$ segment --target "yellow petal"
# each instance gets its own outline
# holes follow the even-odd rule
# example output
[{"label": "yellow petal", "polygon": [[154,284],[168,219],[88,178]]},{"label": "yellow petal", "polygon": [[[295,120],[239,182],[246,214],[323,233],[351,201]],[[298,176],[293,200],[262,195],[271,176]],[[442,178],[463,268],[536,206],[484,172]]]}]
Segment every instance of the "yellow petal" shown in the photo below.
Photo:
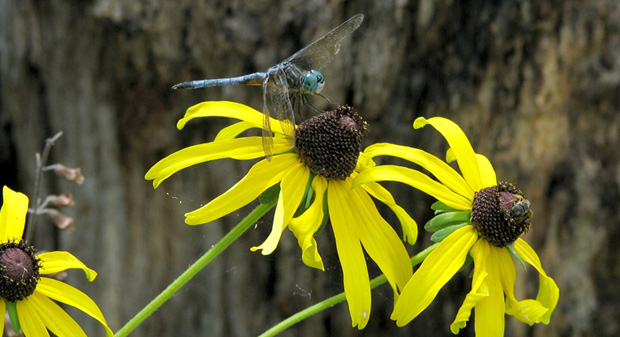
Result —
[{"label": "yellow petal", "polygon": [[66,313],[61,307],[45,296],[35,292],[26,299],[32,303],[45,326],[56,336],[77,337],[86,336],[86,334],[73,318]]},{"label": "yellow petal", "polygon": [[49,337],[49,333],[44,323],[38,314],[36,308],[33,303],[26,298],[26,299],[16,302],[16,306],[17,312],[19,319],[19,323],[23,332],[25,336],[32,337]]},{"label": "yellow petal", "polygon": [[456,193],[466,198],[473,199],[474,192],[461,175],[445,162],[431,154],[419,149],[387,143],[378,143],[368,147],[364,152],[371,157],[382,155],[388,155],[398,157],[409,161],[419,165],[426,169],[442,183],[447,187],[451,189]]},{"label": "yellow petal", "polygon": [[321,224],[324,215],[323,208],[324,194],[327,188],[327,180],[323,177],[318,175],[313,178],[312,187],[315,194],[314,201],[304,213],[298,217],[291,220],[289,228],[294,234],[298,240],[298,243],[302,251],[302,259],[305,264],[311,267],[319,269],[324,271],[322,259],[319,254],[316,241],[313,237]]},{"label": "yellow petal", "polygon": [[415,188],[436,198],[452,208],[460,210],[467,210],[471,209],[471,201],[452,191],[442,184],[432,179],[426,175],[418,171],[403,167],[392,165],[383,165],[364,170],[354,178],[353,186],[358,186],[369,182],[380,181],[396,181],[407,184]]},{"label": "yellow petal", "polygon": [[[145,180],[153,180],[153,185],[156,189],[162,182],[173,174],[181,170],[190,166],[209,161],[225,158],[230,158],[240,160],[245,160],[257,158],[264,156],[261,137],[247,137],[195,145],[185,148],[166,157],[155,164],[145,175]],[[272,153],[277,154],[285,152],[291,149],[290,141],[283,139],[274,139],[274,146]]]},{"label": "yellow petal", "polygon": [[0,211],[0,242],[6,242],[7,240],[19,239],[22,237],[25,225],[26,214],[27,214],[29,201],[27,196],[22,193],[13,191],[9,187],[5,186],[3,188],[3,204]]},{"label": "yellow petal", "polygon": [[489,159],[484,156],[480,154],[476,154],[476,159],[477,157],[478,164],[480,171],[481,182],[482,184],[481,188],[485,188],[497,185],[497,180],[495,171]]},{"label": "yellow petal", "polygon": [[186,214],[186,223],[189,225],[196,225],[210,222],[234,211],[248,204],[257,198],[263,191],[281,181],[291,165],[299,162],[299,155],[293,153],[274,156],[271,161],[263,160],[254,165],[249,171],[247,175],[227,191],[202,207]]},{"label": "yellow petal", "polygon": [[390,192],[377,183],[371,182],[360,186],[372,196],[385,204],[392,209],[401,224],[403,232],[404,241],[408,242],[411,245],[415,244],[418,234],[417,225],[414,219],[412,219],[406,211],[396,203]]},{"label": "yellow petal", "polygon": [[440,117],[435,117],[428,119],[419,116],[414,123],[414,128],[417,129],[429,124],[442,134],[448,143],[455,155],[460,169],[469,186],[476,192],[483,188],[480,177],[480,173],[477,161],[474,151],[467,137],[461,128],[455,123],[448,119]]},{"label": "yellow petal", "polygon": [[[488,247],[488,253],[486,257],[486,269],[488,275],[485,281],[488,287],[488,295],[479,301],[475,307],[475,328],[476,336],[487,337],[503,336],[505,328],[505,314],[504,295],[502,285],[500,280],[501,276],[498,267],[499,263],[498,254],[501,249],[491,245],[483,239],[480,245]],[[479,266],[475,266],[477,269]]]},{"label": "yellow petal", "polygon": [[519,238],[514,245],[515,250],[522,259],[534,267],[539,273],[539,290],[536,299],[543,306],[549,310],[535,322],[540,323],[548,324],[550,320],[550,317],[557,305],[559,298],[559,288],[553,279],[547,276],[543,269],[539,258],[535,251],[523,240]]},{"label": "yellow petal", "polygon": [[242,121],[229,126],[224,128],[219,131],[214,140],[214,142],[233,139],[237,137],[240,134],[252,128],[256,128],[256,125],[248,122]]},{"label": "yellow petal", "polygon": [[281,237],[282,232],[290,222],[295,212],[299,206],[304,195],[308,181],[310,172],[308,167],[304,163],[298,162],[290,166],[281,181],[281,188],[274,218],[272,230],[269,236],[260,246],[251,248],[252,251],[261,250],[263,255],[271,254],[276,248]]},{"label": "yellow petal", "polygon": [[457,334],[460,329],[464,328],[469,320],[472,310],[480,301],[489,296],[489,289],[486,280],[488,275],[487,268],[487,257],[489,253],[489,246],[485,240],[479,240],[472,248],[470,253],[474,261],[474,271],[471,290],[466,297],[461,307],[460,307],[454,320],[450,327],[452,333]]},{"label": "yellow petal", "polygon": [[[0,299],[0,310],[1,316],[5,317],[4,316],[6,312],[6,302],[2,299]],[[4,332],[5,319],[0,319],[0,332]]]},{"label": "yellow petal", "polygon": [[348,194],[345,187],[340,184],[330,184],[335,181],[330,181],[328,188],[328,206],[338,254],[343,269],[344,289],[348,304],[353,327],[357,326],[359,329],[363,329],[368,322],[371,308],[371,302],[369,278],[367,266],[358,233],[353,212],[349,207],[347,200]]},{"label": "yellow petal", "polygon": [[71,286],[57,280],[45,277],[41,277],[35,290],[37,292],[52,299],[72,306],[82,311],[100,322],[106,330],[106,336],[113,336],[114,334],[107,324],[104,316],[94,301],[81,291]]},{"label": "yellow petal", "polygon": [[[234,118],[248,122],[254,125],[258,128],[262,128],[263,124],[263,114],[255,109],[239,103],[222,101],[210,101],[206,102],[200,103],[189,108],[186,112],[185,116],[177,123],[177,127],[179,130],[183,128],[188,121],[194,118],[205,117],[223,117]],[[270,118],[271,129],[273,133],[283,133],[282,129],[278,120]]]},{"label": "yellow petal", "polygon": [[473,226],[469,225],[457,230],[447,237],[429,254],[420,267],[413,275],[406,285],[396,303],[391,319],[395,320],[398,326],[404,326],[416,317],[431,303],[439,291],[452,277],[462,266],[469,251],[476,241],[478,235]]},{"label": "yellow petal", "polygon": [[69,252],[61,251],[54,251],[52,252],[44,252],[36,256],[42,260],[40,272],[43,275],[55,273],[69,269],[82,269],[90,283],[97,277],[97,272],[89,268]]},{"label": "yellow petal", "polygon": [[[356,223],[356,228],[364,249],[385,275],[396,294],[398,293],[397,289],[402,290],[412,275],[412,268],[408,253],[395,231],[381,216],[372,200],[366,192],[366,191],[360,188],[356,188],[348,191],[348,197],[345,193],[345,202],[347,206],[352,212],[352,217],[348,223]],[[345,191],[350,187],[350,177],[343,182],[339,181],[333,183],[333,185],[340,184]]]}]

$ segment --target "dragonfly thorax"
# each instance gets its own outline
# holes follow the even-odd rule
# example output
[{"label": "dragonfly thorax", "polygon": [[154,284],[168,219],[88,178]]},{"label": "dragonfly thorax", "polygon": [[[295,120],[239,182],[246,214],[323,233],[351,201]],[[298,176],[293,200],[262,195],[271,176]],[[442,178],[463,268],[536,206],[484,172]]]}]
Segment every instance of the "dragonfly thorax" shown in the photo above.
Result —
[{"label": "dragonfly thorax", "polygon": [[322,89],[324,85],[325,81],[323,75],[319,71],[315,70],[311,70],[303,77],[302,90],[304,93],[311,94],[319,94]]}]

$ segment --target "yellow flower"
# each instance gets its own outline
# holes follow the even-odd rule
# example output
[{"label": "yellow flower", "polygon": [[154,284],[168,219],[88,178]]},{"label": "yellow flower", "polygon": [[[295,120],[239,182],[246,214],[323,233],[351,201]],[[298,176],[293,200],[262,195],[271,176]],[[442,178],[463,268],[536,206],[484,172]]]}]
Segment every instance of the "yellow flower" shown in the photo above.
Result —
[{"label": "yellow flower", "polygon": [[[373,166],[372,161],[358,159],[361,149],[361,128],[365,130],[365,123],[349,108],[342,108],[337,111],[320,114],[301,124],[294,135],[284,135],[278,120],[270,121],[274,134],[271,160],[262,159],[252,167],[245,177],[227,191],[204,206],[186,214],[186,224],[194,225],[207,223],[233,212],[255,200],[268,189],[280,187],[271,233],[263,243],[251,250],[261,250],[264,255],[272,253],[276,249],[284,229],[289,228],[297,238],[304,263],[311,267],[325,270],[314,236],[329,217],[331,222],[344,277],[344,286],[353,325],[361,329],[367,324],[371,306],[369,277],[363,250],[374,260],[386,276],[395,292],[403,287],[413,272],[406,250],[396,233],[380,215],[370,196],[388,205],[400,219],[406,239],[412,244],[418,235],[415,223],[403,209],[397,205],[389,192],[375,182],[351,189],[352,177],[367,166]],[[263,114],[242,104],[227,102],[205,102],[189,108],[177,126],[181,130],[189,120],[199,117],[222,117],[235,118],[242,121],[220,131],[213,142],[192,146],[172,154],[155,164],[146,174],[145,178],[153,181],[155,189],[164,180],[177,171],[202,162],[224,158],[243,160],[259,158],[264,155],[261,137],[236,137],[250,128],[262,128]],[[325,137],[331,139],[327,145],[318,145],[314,142]],[[346,140],[335,140],[328,137],[344,135]],[[353,153],[341,154],[341,148],[350,148]],[[324,127],[336,127],[336,132],[325,132]],[[291,145],[293,136],[297,145]]]},{"label": "yellow flower", "polygon": [[[23,233],[28,206],[28,197],[5,186],[3,190],[3,203],[0,213],[0,312],[5,313],[8,309],[15,331],[20,327],[26,337],[41,336],[49,336],[48,330],[58,336],[87,336],[81,328],[54,300],[76,307],[97,320],[106,328],[106,336],[114,336],[98,306],[87,295],[75,288],[52,278],[40,277],[39,274],[44,275],[56,273],[73,268],[82,269],[89,281],[93,281],[97,274],[68,252],[56,251],[34,255],[34,249],[21,240]],[[4,319],[0,319],[0,332],[4,331]]]},{"label": "yellow flower", "polygon": [[[504,336],[504,314],[510,315],[527,324],[542,323],[548,324],[559,298],[559,290],[553,279],[547,276],[536,253],[519,235],[528,230],[530,217],[529,202],[518,189],[511,184],[497,182],[495,171],[487,158],[475,153],[464,132],[453,122],[444,118],[437,117],[428,119],[418,118],[413,125],[415,129],[430,125],[439,131],[449,143],[447,162],[456,160],[462,175],[442,160],[422,150],[390,144],[375,144],[366,149],[365,154],[372,158],[379,155],[391,155],[405,159],[421,166],[436,177],[437,181],[418,171],[404,167],[388,165],[369,168],[355,178],[354,185],[379,181],[399,181],[410,185],[438,199],[434,208],[439,214],[424,227],[436,232],[431,238],[440,243],[425,260],[406,285],[397,301],[392,316],[398,326],[406,325],[425,309],[433,300],[439,291],[466,263],[469,254],[473,260],[474,266],[471,292],[467,295],[451,326],[451,332],[456,333],[465,326],[473,308],[476,314],[475,329],[477,336]],[[514,285],[516,280],[515,267],[511,255],[532,265],[539,272],[539,290],[536,299],[516,300],[514,293]]]}]

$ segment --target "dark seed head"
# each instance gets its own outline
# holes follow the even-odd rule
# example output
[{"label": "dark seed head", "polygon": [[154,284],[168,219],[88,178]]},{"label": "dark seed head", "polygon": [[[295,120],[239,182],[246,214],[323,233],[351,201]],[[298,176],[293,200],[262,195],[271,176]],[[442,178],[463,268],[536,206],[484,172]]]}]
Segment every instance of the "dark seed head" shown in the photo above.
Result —
[{"label": "dark seed head", "polygon": [[0,244],[0,297],[10,302],[21,300],[31,295],[34,291],[38,282],[39,276],[39,259],[34,256],[35,249],[21,241],[19,242],[9,242]]},{"label": "dark seed head", "polygon": [[482,237],[492,244],[498,247],[503,247],[512,243],[522,234],[528,231],[530,227],[530,220],[532,213],[530,209],[530,203],[523,195],[523,193],[512,184],[501,181],[498,185],[483,189],[476,193],[474,197],[471,215],[472,224],[474,225]]},{"label": "dark seed head", "polygon": [[367,123],[350,107],[341,105],[338,109],[317,115],[301,123],[296,130],[295,143],[296,150],[303,162],[315,173],[323,176],[328,179],[342,180],[351,175],[356,166],[358,157],[362,149],[362,139],[367,129]]}]

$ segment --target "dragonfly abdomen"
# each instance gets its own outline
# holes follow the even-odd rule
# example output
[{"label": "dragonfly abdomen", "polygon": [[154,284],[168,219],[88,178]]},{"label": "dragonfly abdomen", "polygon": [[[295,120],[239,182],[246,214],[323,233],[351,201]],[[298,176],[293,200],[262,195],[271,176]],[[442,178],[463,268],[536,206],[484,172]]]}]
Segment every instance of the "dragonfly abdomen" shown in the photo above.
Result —
[{"label": "dragonfly abdomen", "polygon": [[171,89],[192,89],[208,87],[223,86],[244,84],[245,85],[262,85],[264,79],[266,78],[267,74],[262,72],[258,72],[250,74],[236,77],[229,78],[209,79],[198,80],[185,82],[174,85]]}]

